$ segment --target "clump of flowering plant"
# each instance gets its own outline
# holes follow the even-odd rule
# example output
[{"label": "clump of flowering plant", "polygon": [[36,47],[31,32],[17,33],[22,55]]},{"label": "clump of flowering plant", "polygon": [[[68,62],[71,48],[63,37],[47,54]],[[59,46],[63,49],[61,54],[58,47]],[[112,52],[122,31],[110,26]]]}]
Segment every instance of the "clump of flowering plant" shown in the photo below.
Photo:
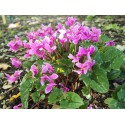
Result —
[{"label": "clump of flowering plant", "polygon": [[[72,17],[68,17],[68,18],[65,24],[60,23],[56,25],[54,29],[49,25],[47,26],[41,25],[41,28],[35,31],[30,32],[26,34],[26,40],[23,41],[16,35],[15,40],[11,41],[7,45],[12,52],[16,53],[21,48],[25,50],[24,56],[25,60],[21,61],[16,58],[11,58],[12,65],[18,68],[22,66],[26,73],[22,80],[20,84],[21,99],[23,108],[28,108],[28,100],[31,99],[36,103],[43,102],[41,101],[47,100],[47,104],[58,104],[60,108],[87,108],[92,105],[90,103],[92,91],[100,93],[105,93],[109,91],[109,81],[118,77],[120,75],[116,72],[119,72],[124,60],[124,54],[116,48],[114,42],[108,39],[106,41],[104,35],[101,35],[101,30],[95,27],[89,28],[91,27],[86,26],[82,23],[76,21],[76,19]],[[12,83],[16,81],[20,77],[21,72],[17,71],[12,75],[6,74],[8,81]],[[82,98],[81,94],[87,99],[86,101]]]}]

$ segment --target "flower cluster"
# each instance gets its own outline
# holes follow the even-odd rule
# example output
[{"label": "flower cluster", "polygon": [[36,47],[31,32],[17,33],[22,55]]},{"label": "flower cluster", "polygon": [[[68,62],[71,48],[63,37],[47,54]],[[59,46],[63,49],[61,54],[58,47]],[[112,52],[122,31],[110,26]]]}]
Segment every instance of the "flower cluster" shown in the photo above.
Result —
[{"label": "flower cluster", "polygon": [[[68,59],[72,59],[72,62],[76,64],[75,65],[80,69],[76,70],[73,71],[79,74],[85,74],[89,71],[87,70],[90,70],[95,63],[95,61],[91,59],[90,55],[92,55],[94,53],[95,49],[95,48],[92,44],[90,47],[86,49],[87,48],[79,47],[79,49],[78,53],[74,56],[71,54],[70,53],[68,57],[70,58]],[[87,57],[87,59],[84,63],[80,63],[80,59],[83,57]]]},{"label": "flower cluster", "polygon": [[[51,66],[51,64],[47,63],[48,59],[54,59],[52,58],[54,54],[56,55],[58,51],[58,47],[60,44],[63,50],[64,48],[67,43],[69,44],[73,44],[78,47],[78,50],[76,49],[75,55],[71,54],[67,57],[67,59],[71,59],[72,61],[75,65],[76,70],[72,70],[78,74],[86,74],[92,67],[95,63],[95,60],[92,60],[91,56],[95,51],[95,47],[92,45],[87,48],[85,48],[79,44],[85,41],[91,41],[92,43],[97,42],[99,42],[99,38],[101,34],[101,30],[94,27],[90,28],[82,23],[82,24],[76,21],[76,19],[72,17],[68,17],[67,21],[66,21],[65,25],[58,23],[53,30],[50,23],[48,26],[46,26],[42,24],[40,29],[27,33],[26,34],[27,40],[22,41],[18,36],[15,36],[15,39],[9,42],[7,46],[9,47],[9,50],[15,53],[21,48],[19,47],[25,48],[25,56],[24,54],[25,59],[29,58],[34,55],[38,57],[38,59],[40,59],[44,61],[42,65],[42,69],[40,71],[42,74],[40,82],[42,86],[46,84],[44,83],[47,82],[47,86],[45,90],[45,93],[49,93],[52,89],[53,87],[57,85],[57,83],[55,82],[58,77],[58,76],[54,71],[54,67]],[[11,83],[15,82],[18,79],[21,72],[20,71],[16,71],[13,75],[6,74],[8,81]],[[32,73],[32,78],[36,78],[35,77],[39,72],[37,65],[33,64],[32,65],[30,69]],[[11,62],[14,67],[19,68],[22,64],[22,63],[19,59],[15,58],[11,58]],[[62,90],[66,92],[70,90],[67,87],[62,84],[60,84]],[[111,41],[110,41],[106,43],[106,46],[110,45],[111,46],[115,44]],[[17,76],[17,72],[19,72],[18,74]]]},{"label": "flower cluster", "polygon": [[[58,75],[55,73],[53,73],[54,69],[49,63],[44,63],[42,66],[42,70],[43,76],[41,78],[41,82],[40,80],[42,87],[45,83],[46,80],[47,82],[48,80],[49,84],[47,84],[47,86],[45,90],[45,92],[46,94],[50,92],[55,85],[56,87],[56,83],[53,81],[58,78]],[[46,74],[50,73],[49,74],[49,75]]]},{"label": "flower cluster", "polygon": [[[58,78],[58,75],[54,73],[52,72],[54,72],[54,68],[48,63],[43,62],[45,63],[42,65],[42,69],[41,69],[43,76],[41,76],[41,78],[40,82],[42,86],[46,83],[44,82],[47,81],[50,83],[48,84],[47,85],[47,86],[45,90],[46,95],[48,93],[49,93],[56,84],[54,81],[54,80]],[[30,71],[32,72],[32,76],[34,79],[34,75],[35,77],[38,73],[38,69],[36,65],[32,65],[30,69]],[[48,75],[49,73],[49,77]]]}]

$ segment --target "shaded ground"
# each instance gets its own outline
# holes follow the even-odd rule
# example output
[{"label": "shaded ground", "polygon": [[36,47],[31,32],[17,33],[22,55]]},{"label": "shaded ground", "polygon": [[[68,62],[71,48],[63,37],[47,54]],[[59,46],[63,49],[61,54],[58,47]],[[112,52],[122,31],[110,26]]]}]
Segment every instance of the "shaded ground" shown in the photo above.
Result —
[{"label": "shaded ground", "polygon": [[[40,25],[43,24],[48,25],[50,22],[52,25],[53,26],[60,22],[63,23],[64,23],[67,17],[68,16],[7,16],[7,21],[8,23],[5,25],[2,24],[2,20],[0,18],[0,63],[4,63],[9,65],[11,66],[11,64],[9,58],[11,57],[15,57],[15,56],[21,59],[24,54],[24,52],[20,51],[18,54],[14,55],[10,52],[6,46],[7,43],[14,38],[14,35],[17,35],[23,39],[24,34],[35,29],[40,28]],[[115,44],[121,44],[121,45],[125,44],[125,16],[73,16],[76,17],[80,22],[84,22],[85,24],[86,25],[90,26],[94,26],[102,29],[102,34],[105,34],[111,38],[117,43]],[[20,97],[16,96],[15,98],[13,95],[17,95],[19,92],[19,87],[20,79],[18,82],[11,85],[8,85],[7,81],[6,80],[2,75],[0,78],[0,108],[13,108],[13,106],[20,103],[21,102]],[[94,108],[107,108],[107,107],[104,103],[104,99],[111,96],[112,89],[109,93],[102,95],[97,93],[93,93],[93,98],[91,103],[93,104]],[[30,103],[29,108],[50,108],[53,106],[46,106],[44,102],[37,104],[35,104],[31,101],[33,100],[29,100]],[[6,69],[0,69],[0,73],[12,73],[16,70],[12,67],[7,67]],[[117,79],[119,80],[113,81],[110,82],[112,83],[110,87],[111,89],[117,84],[122,84],[123,82],[124,81]],[[14,28],[8,29],[8,27],[9,23],[14,23],[16,27],[17,28]]]}]

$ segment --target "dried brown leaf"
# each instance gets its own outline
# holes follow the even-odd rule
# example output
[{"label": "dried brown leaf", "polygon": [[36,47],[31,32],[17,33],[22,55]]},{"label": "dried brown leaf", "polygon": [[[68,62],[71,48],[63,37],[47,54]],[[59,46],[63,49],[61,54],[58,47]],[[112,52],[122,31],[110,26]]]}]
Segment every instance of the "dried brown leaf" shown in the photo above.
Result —
[{"label": "dried brown leaf", "polygon": [[0,69],[5,70],[7,70],[10,66],[11,68],[11,66],[5,63],[0,63]]}]

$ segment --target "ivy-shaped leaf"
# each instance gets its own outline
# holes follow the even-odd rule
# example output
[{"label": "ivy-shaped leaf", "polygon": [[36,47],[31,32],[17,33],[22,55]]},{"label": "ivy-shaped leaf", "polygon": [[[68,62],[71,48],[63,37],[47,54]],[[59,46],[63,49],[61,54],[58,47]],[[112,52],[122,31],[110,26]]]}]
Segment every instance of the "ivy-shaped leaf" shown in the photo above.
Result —
[{"label": "ivy-shaped leaf", "polygon": [[49,104],[53,104],[61,100],[62,98],[63,100],[63,91],[58,88],[55,88],[50,94],[48,98],[48,100]]},{"label": "ivy-shaped leaf", "polygon": [[106,47],[103,47],[100,49],[101,55],[102,60],[106,63],[107,63],[111,64],[109,66],[110,69],[113,69],[118,70],[121,66],[123,63],[123,61],[125,57],[123,53],[121,51],[114,47],[110,46]]},{"label": "ivy-shaped leaf", "polygon": [[61,108],[71,109],[75,109],[78,108],[84,104],[83,100],[82,99],[77,93],[71,92],[67,92],[65,96],[66,96],[65,99],[61,100],[60,105]]},{"label": "ivy-shaped leaf", "polygon": [[109,88],[109,84],[107,76],[107,74],[104,69],[100,68],[100,66],[96,65],[95,65],[92,71],[92,75],[90,76],[85,75],[81,75],[80,80],[81,80],[86,84],[84,85],[89,86],[94,90],[100,93],[104,93],[108,92]]},{"label": "ivy-shaped leaf", "polygon": [[34,102],[39,102],[40,98],[40,92],[38,91],[35,92],[31,94],[33,95],[31,95]]},{"label": "ivy-shaped leaf", "polygon": [[121,71],[119,70],[111,70],[111,71],[107,73],[108,79],[111,80],[115,79],[116,78],[120,75]]},{"label": "ivy-shaped leaf", "polygon": [[120,90],[121,91],[117,92],[117,96],[120,101],[125,102],[125,90],[124,89],[120,89]]},{"label": "ivy-shaped leaf", "polygon": [[33,63],[34,62],[26,61],[24,62],[23,63],[23,67],[28,70],[30,69]]},{"label": "ivy-shaped leaf", "polygon": [[31,73],[28,73],[28,74],[24,76],[20,86],[21,98],[22,103],[24,108],[28,108],[28,103],[29,93],[32,89],[32,85],[33,81],[31,75],[32,77]]}]

